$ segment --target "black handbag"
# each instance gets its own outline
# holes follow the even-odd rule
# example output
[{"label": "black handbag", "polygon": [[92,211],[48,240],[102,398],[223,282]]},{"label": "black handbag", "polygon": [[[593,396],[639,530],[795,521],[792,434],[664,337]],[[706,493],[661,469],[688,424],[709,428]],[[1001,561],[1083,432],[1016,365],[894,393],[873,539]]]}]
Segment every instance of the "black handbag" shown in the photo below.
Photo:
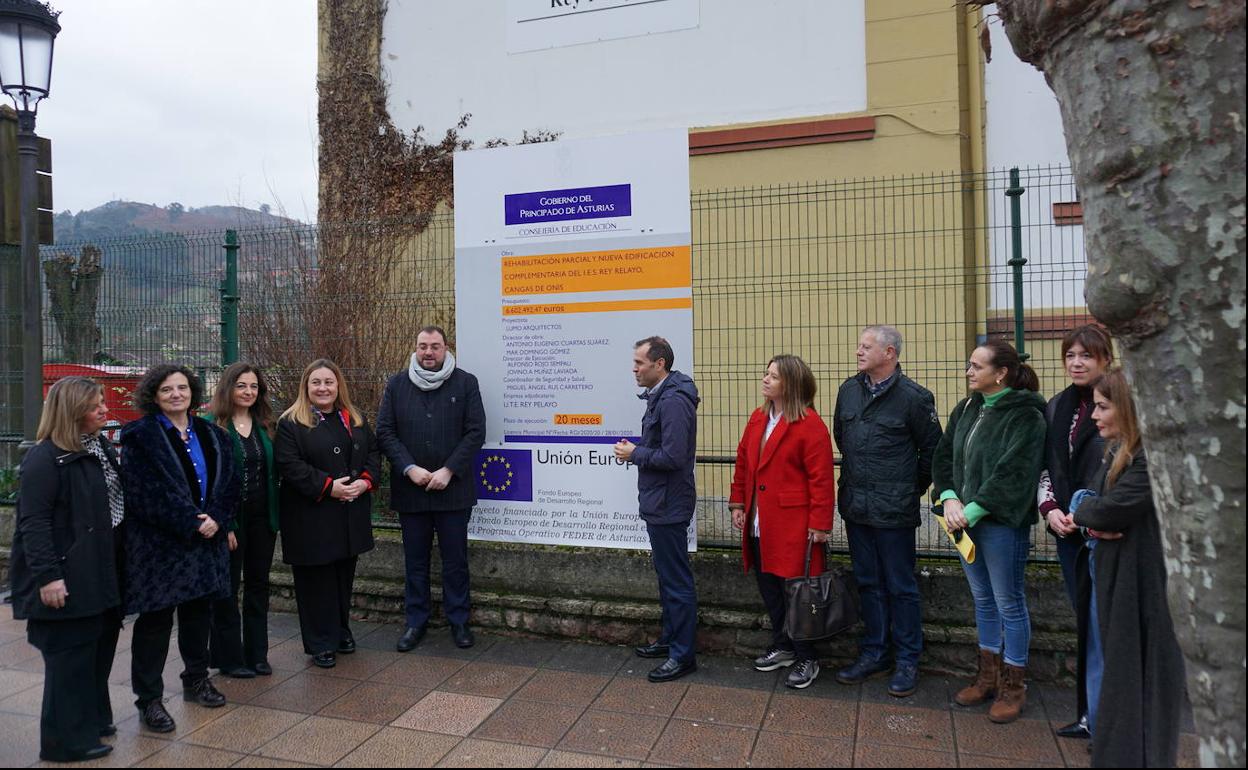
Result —
[{"label": "black handbag", "polygon": [[808,539],[805,560],[804,577],[788,578],[785,583],[786,603],[785,632],[793,641],[811,641],[829,638],[854,626],[859,618],[858,592],[851,573],[842,568],[832,568],[817,576],[810,576],[810,568],[813,539]]}]

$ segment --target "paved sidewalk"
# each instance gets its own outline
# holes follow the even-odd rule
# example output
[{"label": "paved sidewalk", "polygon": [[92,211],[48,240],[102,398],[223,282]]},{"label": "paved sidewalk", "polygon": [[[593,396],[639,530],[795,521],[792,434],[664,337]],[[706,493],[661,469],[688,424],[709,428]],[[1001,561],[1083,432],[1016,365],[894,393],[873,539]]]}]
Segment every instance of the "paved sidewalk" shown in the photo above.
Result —
[{"label": "paved sidewalk", "polygon": [[[684,765],[866,767],[1055,767],[1088,765],[1085,742],[1055,739],[1050,726],[1067,722],[1073,711],[1073,692],[1033,685],[1023,720],[1004,726],[989,724],[983,708],[963,709],[949,702],[957,683],[937,676],[924,677],[918,693],[902,701],[888,696],[882,679],[857,687],[838,686],[826,668],[813,686],[799,693],[783,687],[782,672],[757,673],[742,659],[703,656],[698,673],[674,683],[654,685],[643,678],[654,662],[639,660],[626,648],[480,635],[476,647],[465,652],[454,647],[446,630],[433,630],[418,649],[405,655],[393,651],[399,628],[357,622],[354,627],[360,650],[329,670],[312,668],[303,652],[294,615],[271,616],[272,676],[249,680],[213,679],[231,702],[221,709],[207,709],[182,702],[176,642],[166,669],[167,706],[179,724],[176,732],[162,737],[141,730],[129,686],[129,624],[123,634],[113,674],[113,702],[119,729],[113,754],[95,766],[271,767],[276,766],[461,766],[568,767]],[[37,758],[43,663],[6,605],[0,613],[0,766],[30,766]],[[1195,739],[1185,734],[1182,761],[1194,767]]]}]

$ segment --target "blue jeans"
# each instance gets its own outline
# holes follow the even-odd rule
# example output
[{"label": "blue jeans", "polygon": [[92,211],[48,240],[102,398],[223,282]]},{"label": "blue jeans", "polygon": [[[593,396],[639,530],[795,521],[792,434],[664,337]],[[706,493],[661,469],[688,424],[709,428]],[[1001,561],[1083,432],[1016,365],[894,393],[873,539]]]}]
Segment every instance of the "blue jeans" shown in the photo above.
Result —
[{"label": "blue jeans", "polygon": [[1025,668],[1028,658],[1031,628],[1025,593],[1025,568],[1030,547],[1030,527],[1011,528],[989,520],[983,520],[968,531],[976,547],[976,561],[972,564],[962,561],[974,601],[979,648],[993,652],[1003,652],[1005,664]]},{"label": "blue jeans", "polygon": [[917,665],[922,649],[922,608],[915,570],[915,530],[911,528],[881,528],[845,522],[854,575],[859,589],[864,632],[860,647],[860,657],[881,660],[890,655],[890,640],[896,648],[896,663]]},{"label": "blue jeans", "polygon": [[1104,670],[1104,660],[1100,634],[1096,594],[1095,552],[1096,540],[1089,540],[1088,545],[1089,554],[1088,563],[1091,590],[1085,656],[1085,682],[1088,711],[1088,731],[1094,735]]},{"label": "blue jeans", "polygon": [[646,523],[658,584],[662,614],[660,643],[669,644],[669,658],[679,663],[694,662],[697,616],[697,599],[693,573],[687,548],[687,525],[683,523],[660,525]]}]

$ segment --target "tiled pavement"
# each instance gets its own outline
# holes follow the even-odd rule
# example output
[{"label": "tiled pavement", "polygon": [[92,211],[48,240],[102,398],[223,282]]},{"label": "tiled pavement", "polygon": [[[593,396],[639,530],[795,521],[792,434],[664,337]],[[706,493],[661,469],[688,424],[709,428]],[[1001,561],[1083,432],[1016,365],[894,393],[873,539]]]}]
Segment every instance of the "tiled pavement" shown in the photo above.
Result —
[{"label": "tiled pavement", "polygon": [[[393,651],[398,627],[357,623],[354,627],[360,650],[329,670],[310,668],[292,615],[271,617],[273,676],[250,680],[214,679],[230,702],[220,709],[186,705],[181,698],[176,643],[166,668],[167,706],[179,724],[176,733],[162,737],[141,730],[129,688],[129,624],[122,638],[112,680],[119,734],[110,740],[116,751],[97,766],[442,766],[557,767],[723,765],[852,767],[1055,767],[1088,765],[1084,742],[1055,739],[1050,728],[1067,720],[1074,709],[1071,691],[1033,685],[1024,719],[1005,727],[989,723],[982,708],[965,709],[949,704],[955,682],[933,675],[924,677],[919,692],[904,701],[888,697],[883,679],[857,687],[838,686],[827,669],[807,691],[785,689],[780,673],[757,673],[742,659],[703,656],[698,673],[672,684],[654,685],[643,678],[654,662],[639,660],[624,648],[478,635],[478,644],[467,652],[454,647],[445,630],[433,631],[419,648],[405,655]],[[37,759],[42,662],[7,605],[0,613],[0,766],[28,766]],[[1183,759],[1192,766],[1195,739],[1185,734]]]}]

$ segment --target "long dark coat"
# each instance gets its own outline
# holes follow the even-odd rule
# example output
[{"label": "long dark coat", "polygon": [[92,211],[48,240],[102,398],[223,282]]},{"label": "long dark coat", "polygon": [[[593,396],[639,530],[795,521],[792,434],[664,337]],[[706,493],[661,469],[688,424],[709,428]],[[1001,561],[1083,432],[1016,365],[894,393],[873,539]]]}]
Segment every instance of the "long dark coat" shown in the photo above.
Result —
[{"label": "long dark coat", "polygon": [[[387,383],[379,410],[376,435],[380,446],[390,461],[392,470],[390,479],[391,509],[403,513],[462,510],[470,509],[477,504],[477,488],[474,470],[486,434],[486,417],[476,376],[457,368],[438,389],[423,392],[412,383],[407,370],[392,376]],[[431,492],[412,483],[402,472],[410,465],[417,465],[431,472],[447,467],[454,474],[446,489]]]},{"label": "long dark coat", "polygon": [[[1106,488],[1106,474],[1111,461],[1105,461],[1095,483],[1100,496],[1083,500],[1074,515],[1077,524],[1091,529],[1124,533],[1123,539],[1098,541],[1095,552],[1097,606],[1105,667],[1092,751],[1094,767],[1173,767],[1176,763],[1185,682],[1184,662],[1175,634],[1166,596],[1166,575],[1159,523],[1150,488],[1147,459],[1142,449],[1112,487]],[[1080,612],[1086,616],[1091,599],[1091,583],[1085,578],[1080,582]],[[1082,633],[1079,647],[1081,663],[1086,653],[1086,637]],[[1080,556],[1085,576],[1088,551],[1084,549]]]},{"label": "long dark coat", "polygon": [[[351,502],[343,502],[329,495],[333,479],[348,476],[366,478],[375,486],[380,474],[380,454],[373,434],[367,423],[349,428],[349,451],[333,452],[343,426],[332,427],[327,418],[312,429],[288,418],[280,419],[274,447],[275,460],[281,476],[280,515],[283,560],[288,564],[302,566],[327,565],[371,550],[374,546],[371,517],[372,494],[367,492]],[[349,415],[343,411],[338,418],[349,423]]]},{"label": "long dark coat", "polygon": [[[120,605],[113,532],[104,470],[96,457],[85,451],[67,452],[46,439],[33,447],[22,460],[16,524],[11,553],[12,598],[14,619],[58,620],[90,617]],[[39,595],[40,588],[57,580],[64,580],[68,594],[64,608],[54,609],[43,604]],[[105,440],[103,448],[110,464],[118,465],[111,447]]]},{"label": "long dark coat", "polygon": [[[125,497],[126,523],[125,603],[127,613],[153,612],[201,598],[225,598],[230,592],[227,534],[239,501],[239,484],[228,435],[220,428],[199,417],[191,417],[190,424],[204,452],[208,470],[207,498],[201,502],[193,468],[176,432],[165,429],[153,414],[127,424],[123,429],[121,475]],[[209,540],[199,534],[201,512],[208,515],[220,525],[217,534]]]}]

